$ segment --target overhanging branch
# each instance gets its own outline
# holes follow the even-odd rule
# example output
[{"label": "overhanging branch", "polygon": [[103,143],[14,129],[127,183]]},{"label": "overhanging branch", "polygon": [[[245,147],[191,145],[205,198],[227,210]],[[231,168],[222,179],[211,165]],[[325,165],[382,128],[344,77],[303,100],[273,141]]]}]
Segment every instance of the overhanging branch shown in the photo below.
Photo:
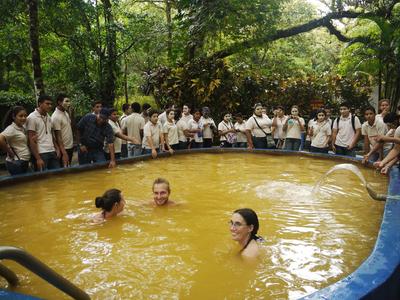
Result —
[{"label": "overhanging branch", "polygon": [[358,42],[366,44],[366,43],[370,42],[370,39],[367,37],[360,37],[350,38],[344,35],[337,29],[334,26],[331,22],[328,22],[325,26],[331,34],[336,36],[340,42],[349,43],[353,44]]},{"label": "overhanging branch", "polygon": [[250,48],[260,47],[268,43],[284,38],[286,38],[310,31],[317,28],[321,27],[325,27],[329,29],[334,29],[335,35],[343,39],[346,38],[331,24],[331,20],[346,18],[353,18],[377,16],[373,13],[366,13],[350,11],[341,11],[339,12],[332,12],[321,18],[307,22],[307,23],[292,27],[287,29],[281,30],[276,31],[274,34],[265,36],[263,37],[244,41],[236,43],[223,50],[219,51],[215,53],[209,58],[214,59],[221,59]]}]

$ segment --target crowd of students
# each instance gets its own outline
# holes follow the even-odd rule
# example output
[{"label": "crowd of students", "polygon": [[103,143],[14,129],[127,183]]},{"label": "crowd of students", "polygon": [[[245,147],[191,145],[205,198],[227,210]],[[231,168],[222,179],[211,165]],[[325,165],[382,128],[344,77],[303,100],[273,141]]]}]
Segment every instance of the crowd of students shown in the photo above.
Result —
[{"label": "crowd of students", "polygon": [[350,105],[345,102],[340,105],[340,116],[331,120],[331,108],[322,108],[306,123],[297,105],[292,106],[287,116],[282,106],[276,107],[270,119],[265,108],[261,103],[254,104],[252,116],[245,120],[242,114],[236,113],[234,122],[231,112],[226,112],[218,125],[211,116],[211,110],[207,107],[191,110],[188,105],[183,105],[182,110],[174,105],[166,107],[162,114],[145,103],[142,107],[138,102],[123,105],[123,114],[119,117],[116,109],[103,107],[101,101],[95,101],[92,105],[92,111],[81,118],[77,124],[73,127],[69,113],[71,102],[67,96],[61,94],[56,98],[56,109],[52,112],[52,98],[46,95],[39,97],[37,108],[28,115],[26,109],[20,106],[12,108],[6,118],[4,131],[0,135],[0,148],[7,154],[6,167],[11,175],[26,173],[32,170],[37,171],[71,166],[74,149],[74,139],[77,143],[78,164],[109,161],[109,167],[115,167],[117,159],[145,154],[151,154],[154,159],[160,152],[167,151],[172,154],[177,150],[200,148],[207,148],[217,145],[224,148],[235,147],[253,149],[279,149],[295,151],[303,150],[324,153],[331,151],[338,155],[356,156],[355,149],[362,134],[364,138],[364,155],[363,162],[375,162],[375,166],[385,173],[397,162],[400,151],[399,113],[389,113],[390,103],[385,98],[379,102],[380,114],[375,114],[374,107],[367,107],[364,111],[365,122],[361,125],[360,119],[350,111]]}]

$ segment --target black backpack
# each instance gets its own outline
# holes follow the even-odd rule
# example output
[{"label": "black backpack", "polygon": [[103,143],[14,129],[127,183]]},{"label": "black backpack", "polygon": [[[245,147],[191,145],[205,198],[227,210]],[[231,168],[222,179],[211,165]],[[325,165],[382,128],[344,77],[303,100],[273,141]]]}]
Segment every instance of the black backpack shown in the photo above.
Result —
[{"label": "black backpack", "polygon": [[[355,126],[355,117],[356,117],[353,113],[351,117],[351,122],[354,133],[356,131]],[[337,117],[334,122],[336,122],[337,128],[339,131],[339,123],[340,117]],[[331,130],[333,127],[333,121],[332,123],[332,127]]]}]

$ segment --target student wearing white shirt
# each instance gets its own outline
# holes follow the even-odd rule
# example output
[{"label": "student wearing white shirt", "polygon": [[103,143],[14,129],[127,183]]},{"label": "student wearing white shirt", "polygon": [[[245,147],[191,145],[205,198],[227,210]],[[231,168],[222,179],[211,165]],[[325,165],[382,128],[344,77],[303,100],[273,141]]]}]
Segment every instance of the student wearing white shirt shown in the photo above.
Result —
[{"label": "student wearing white shirt", "polygon": [[[367,107],[364,112],[364,116],[366,121],[362,124],[362,128],[361,132],[364,137],[364,154],[367,155],[374,146],[378,143],[376,139],[378,136],[382,136],[386,134],[387,130],[387,126],[380,119],[376,118],[375,111],[374,107]],[[381,147],[379,151],[375,152],[373,156],[369,155],[368,157],[371,162],[374,162],[378,160],[383,158],[383,148]]]},{"label": "student wearing white shirt", "polygon": [[284,144],[284,150],[299,151],[301,143],[301,134],[304,130],[305,122],[303,118],[299,116],[299,111],[298,106],[294,105],[291,109],[291,115],[287,119],[282,129],[286,132],[286,136]]},{"label": "student wearing white shirt", "polygon": [[234,146],[234,147],[241,148],[247,148],[246,126],[241,113],[237,113],[235,116],[236,122],[234,125],[235,131],[236,129],[237,139],[236,143]]},{"label": "student wearing white shirt", "polygon": [[191,110],[190,109],[189,105],[185,104],[184,104],[182,108],[182,115],[181,117],[182,121],[186,122],[186,124],[189,124],[189,121],[193,119],[193,117],[190,113]]},{"label": "student wearing white shirt", "polygon": [[[188,123],[181,117],[176,123],[178,131],[179,147],[180,150],[184,150],[188,149],[188,140],[195,135],[193,133],[192,135],[189,131]],[[181,116],[181,114],[180,110],[177,110],[176,113],[175,117]]]},{"label": "student wearing white shirt", "polygon": [[381,99],[378,103],[379,112],[376,116],[377,119],[384,123],[383,119],[385,115],[387,115],[390,111],[390,101],[387,99]]},{"label": "student wearing white shirt", "polygon": [[4,124],[5,128],[4,131],[0,133],[0,149],[8,155],[5,160],[6,168],[11,175],[16,175],[25,173],[29,171],[29,162],[31,155],[28,145],[28,141],[25,128],[24,126],[27,118],[27,113],[24,107],[20,106],[16,106],[7,113]]},{"label": "student wearing white shirt", "polygon": [[66,167],[70,165],[72,160],[73,152],[73,135],[70,116],[69,117],[68,111],[71,105],[71,100],[67,96],[63,94],[59,94],[56,100],[57,102],[57,106],[51,117],[52,124],[54,131],[56,140],[62,154],[62,158],[60,160],[60,165]]},{"label": "student wearing white shirt", "polygon": [[158,112],[154,110],[150,109],[148,113],[149,121],[145,124],[144,128],[143,147],[143,154],[151,154],[153,158],[157,158],[157,153],[161,150],[163,153],[164,149],[164,136],[162,133],[161,125],[158,121]]},{"label": "student wearing white shirt", "polygon": [[203,146],[203,125],[201,122],[201,110],[199,109],[194,109],[193,119],[189,121],[188,127],[189,131],[193,136],[191,139],[189,148],[202,148]]},{"label": "student wearing white shirt", "polygon": [[145,123],[145,119],[141,116],[140,111],[141,107],[138,102],[134,102],[131,106],[132,110],[131,114],[122,120],[121,124],[121,128],[123,133],[130,137],[134,137],[137,142],[135,143],[128,143],[128,157],[133,157],[138,156],[142,154],[142,143],[143,131]]},{"label": "student wearing white shirt", "polygon": [[374,162],[374,166],[381,170],[381,174],[387,174],[392,166],[397,163],[398,159],[398,155],[400,152],[400,136],[399,117],[394,111],[385,115],[384,120],[386,124],[390,129],[385,136],[377,136],[376,140],[378,143],[370,151],[366,156],[364,156],[363,162],[365,163],[368,159],[371,154],[379,150],[383,143],[385,157],[382,161]]},{"label": "student wearing white shirt", "polygon": [[175,114],[174,110],[170,109],[166,110],[167,119],[163,126],[163,130],[164,138],[166,149],[167,150],[173,155],[174,151],[179,149],[179,143],[178,128],[175,122]]},{"label": "student wearing white shirt", "polygon": [[223,121],[220,122],[218,126],[218,130],[220,138],[221,145],[219,146],[222,148],[231,148],[236,142],[237,141],[236,130],[233,125],[231,121],[231,114],[229,113],[225,113],[224,116]]},{"label": "student wearing white shirt", "polygon": [[[113,131],[114,135],[114,147],[115,159],[121,159],[122,155],[121,153],[122,151],[122,141],[124,140],[136,144],[139,142],[136,138],[125,135],[121,129],[120,125],[118,121],[118,114],[116,109],[112,108],[108,110],[110,115],[108,121]],[[111,158],[109,151],[109,148],[107,143],[104,144],[104,149],[106,160],[110,160]]]},{"label": "student wearing white shirt", "polygon": [[202,116],[200,120],[200,121],[203,125],[203,146],[204,148],[208,148],[212,147],[213,143],[214,132],[216,129],[216,125],[214,121],[210,116],[210,109],[207,107],[203,107],[202,110]]},{"label": "student wearing white shirt", "polygon": [[316,118],[308,130],[308,135],[310,136],[311,142],[310,148],[310,152],[324,153],[328,153],[329,147],[328,148],[329,141],[331,134],[331,128],[329,123],[326,119],[326,114],[323,108],[316,113]]},{"label": "student wearing white shirt", "polygon": [[285,137],[285,133],[283,129],[284,124],[285,124],[288,117],[284,114],[284,110],[282,106],[277,106],[276,109],[276,116],[273,117],[272,123],[273,139],[274,137],[275,147],[280,150],[283,146],[284,141]]},{"label": "student wearing white shirt", "polygon": [[350,112],[350,105],[345,102],[340,105],[340,117],[336,118],[333,122],[332,141],[332,150],[338,155],[344,155],[351,156],[355,157],[356,154],[354,149],[358,141],[361,134],[361,124],[357,116],[353,116]]},{"label": "student wearing white shirt", "polygon": [[265,149],[269,147],[267,139],[268,135],[271,135],[271,128],[272,122],[267,115],[263,115],[262,112],[263,107],[261,103],[254,104],[254,109],[253,116],[249,118],[246,122],[246,132],[248,147],[250,149]]},{"label": "student wearing white shirt", "polygon": [[172,110],[176,109],[175,108],[174,105],[167,104],[164,106],[164,110],[158,117],[158,119],[162,127],[166,122],[167,120],[167,110],[173,109]]},{"label": "student wearing white shirt", "polygon": [[52,100],[50,96],[43,95],[38,98],[38,106],[27,118],[26,126],[28,133],[29,144],[33,158],[35,171],[41,171],[47,169],[53,169],[60,168],[59,157],[60,159],[60,153],[54,134],[52,127],[51,118],[49,115],[52,107]]},{"label": "student wearing white shirt", "polygon": [[[130,104],[129,103],[125,103],[122,105],[122,109],[123,113],[119,118],[119,123],[122,127],[122,121],[128,116],[132,113],[132,109]],[[124,158],[128,157],[128,149],[127,142],[124,140],[122,140],[121,151],[121,157]]]},{"label": "student wearing white shirt", "polygon": [[317,121],[317,110],[316,112],[315,110],[311,112],[309,117],[310,117],[308,122],[307,123],[307,127],[305,128],[306,132],[304,132],[305,140],[304,139],[303,151],[310,151],[311,145],[311,137],[309,134],[309,129],[313,127],[313,126]]}]

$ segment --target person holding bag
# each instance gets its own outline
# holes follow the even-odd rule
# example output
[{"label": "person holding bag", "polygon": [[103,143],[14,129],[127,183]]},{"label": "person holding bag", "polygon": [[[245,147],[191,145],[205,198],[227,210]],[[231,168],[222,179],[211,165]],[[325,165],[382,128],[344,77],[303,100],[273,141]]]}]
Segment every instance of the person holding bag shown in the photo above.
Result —
[{"label": "person holding bag", "polygon": [[283,130],[286,131],[286,137],[284,146],[284,150],[299,151],[300,146],[301,142],[301,132],[304,131],[305,122],[303,118],[299,116],[299,111],[298,106],[294,105],[291,109],[291,115],[286,121],[283,127]]},{"label": "person holding bag", "polygon": [[31,155],[28,145],[28,141],[25,127],[24,127],[27,117],[27,112],[25,108],[21,106],[16,106],[8,112],[4,124],[6,128],[0,135],[0,148],[7,153],[6,161],[5,161],[7,169],[11,175],[23,174],[29,171],[29,163]]},{"label": "person holding bag", "polygon": [[236,142],[237,141],[236,130],[233,125],[231,121],[231,115],[230,113],[226,113],[225,112],[223,121],[220,122],[218,126],[218,130],[220,138],[221,145],[219,146],[222,148],[231,148]]},{"label": "person holding bag", "polygon": [[270,118],[266,114],[262,114],[263,107],[261,103],[254,104],[254,109],[253,116],[248,119],[246,123],[246,132],[248,147],[248,149],[265,149],[269,148],[268,138],[272,140],[271,133],[271,128],[272,122]]}]

